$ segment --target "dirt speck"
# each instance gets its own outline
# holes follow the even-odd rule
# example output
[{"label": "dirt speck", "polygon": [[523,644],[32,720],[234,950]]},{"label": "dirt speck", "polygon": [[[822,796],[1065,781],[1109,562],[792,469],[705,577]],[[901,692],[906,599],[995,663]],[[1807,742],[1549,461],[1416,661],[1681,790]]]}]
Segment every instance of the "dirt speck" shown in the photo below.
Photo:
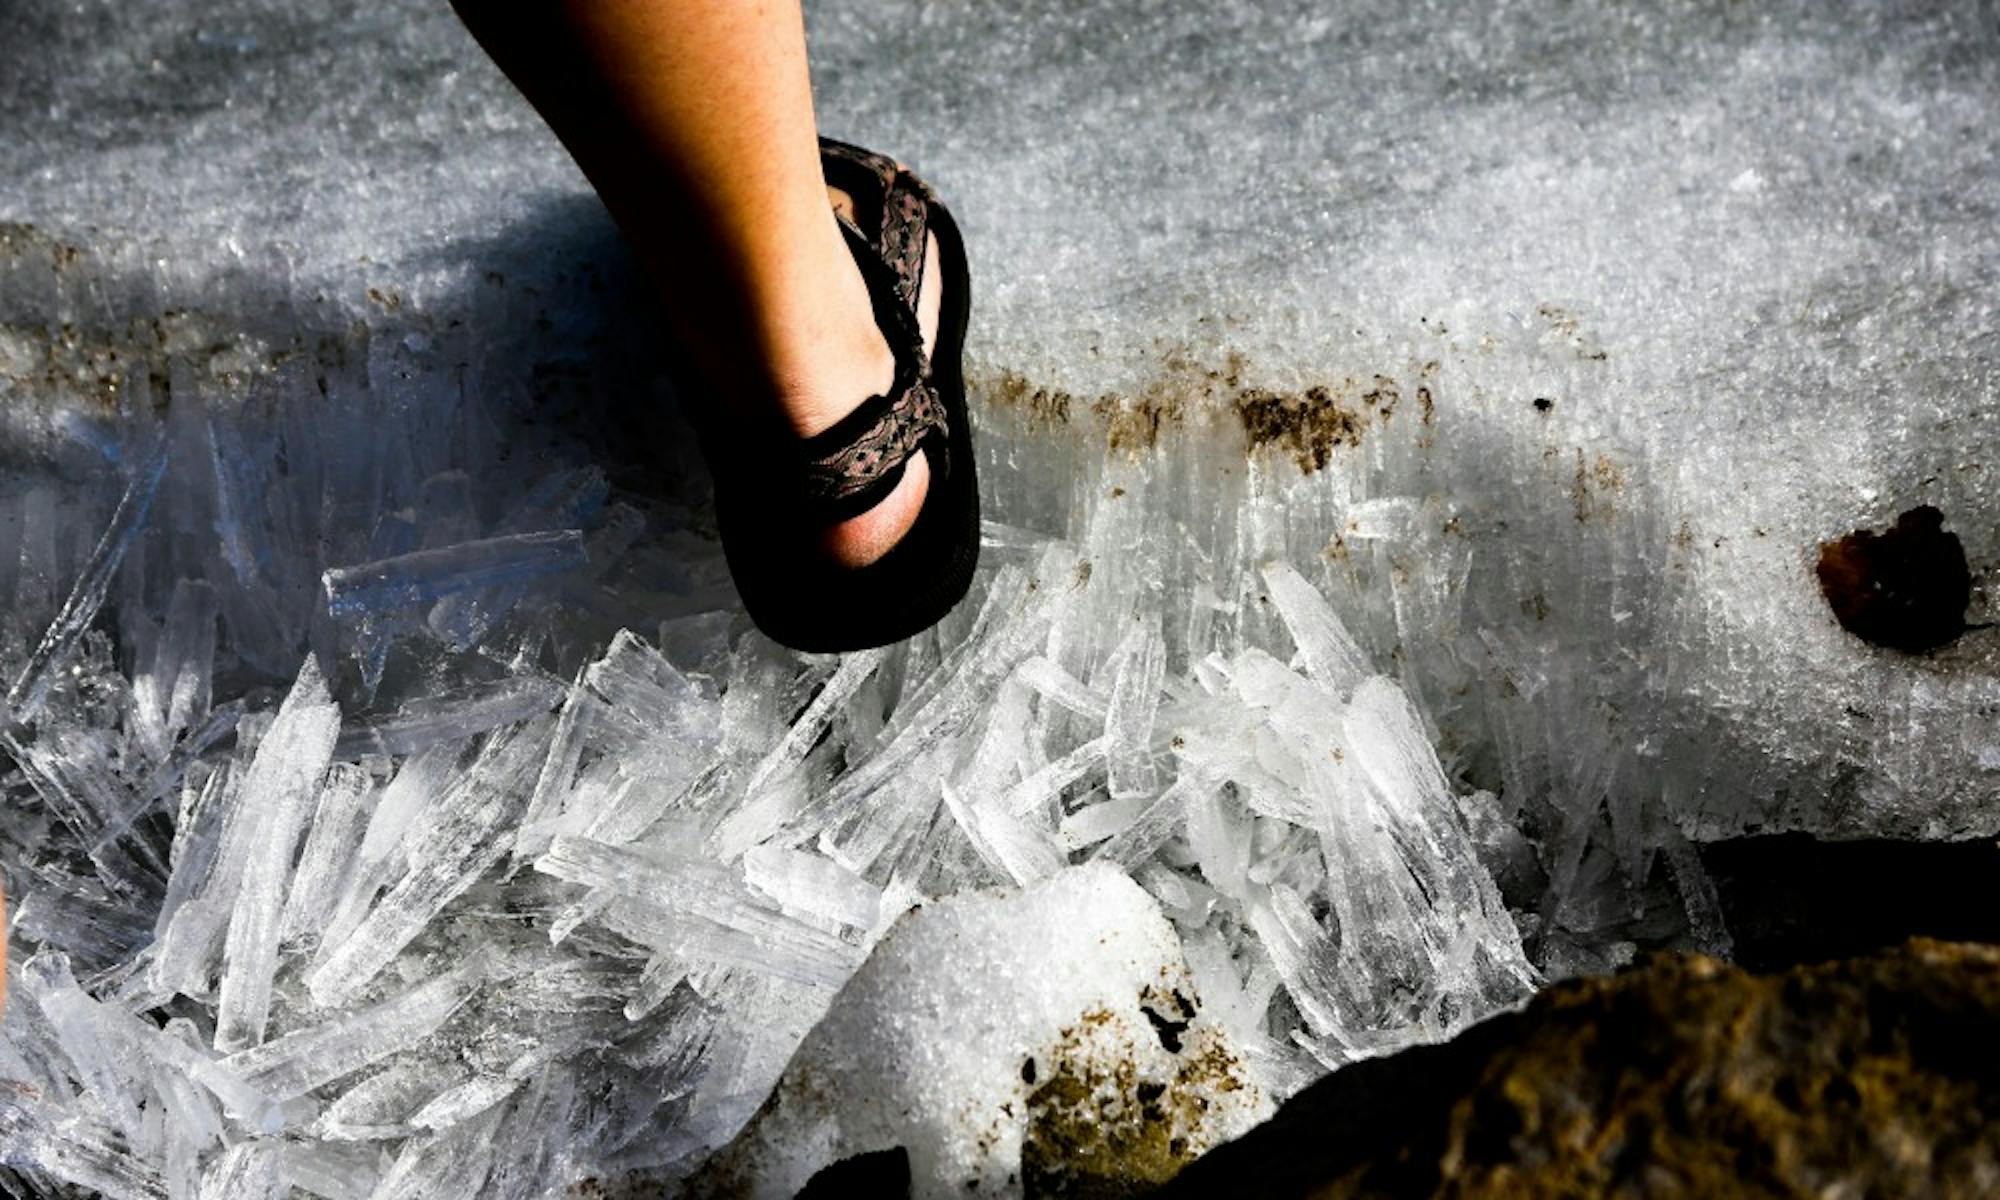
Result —
[{"label": "dirt speck", "polygon": [[1287,453],[1304,473],[1311,473],[1327,466],[1336,447],[1358,445],[1363,429],[1362,417],[1337,402],[1326,388],[1317,386],[1297,395],[1258,390],[1239,396],[1234,403],[1251,450],[1271,446]]},{"label": "dirt speck", "polygon": [[1579,447],[1575,452],[1575,465],[1571,492],[1575,519],[1580,523],[1587,522],[1594,516],[1610,517],[1613,510],[1612,499],[1625,491],[1625,470],[1606,455],[1600,454],[1593,459],[1587,458],[1583,450]]},{"label": "dirt speck", "polygon": [[1179,1053],[1182,1047],[1182,1040],[1195,1014],[1195,1006],[1177,990],[1164,992],[1149,986],[1141,996],[1141,1010],[1147,1018],[1163,1048],[1171,1053]]},{"label": "dirt speck", "polygon": [[1246,448],[1252,455],[1269,446],[1309,473],[1326,467],[1339,447],[1357,445],[1372,424],[1388,425],[1405,399],[1414,397],[1423,427],[1435,425],[1436,401],[1431,381],[1440,367],[1436,360],[1423,363],[1411,387],[1390,374],[1354,375],[1297,390],[1250,386],[1248,362],[1240,352],[1229,351],[1219,366],[1204,364],[1187,347],[1163,343],[1156,373],[1135,390],[1087,396],[1035,384],[1019,372],[1004,370],[983,387],[982,399],[994,409],[1017,414],[1029,433],[1062,430],[1101,437],[1107,449],[1135,457],[1154,450],[1170,430],[1236,415],[1246,433]]},{"label": "dirt speck", "polygon": [[1179,399],[1160,395],[1150,395],[1128,399],[1103,396],[1092,402],[1092,412],[1105,432],[1108,445],[1112,450],[1133,453],[1149,449],[1156,445],[1163,427],[1179,423],[1183,419],[1184,409]]},{"label": "dirt speck", "polygon": [[995,381],[989,394],[993,405],[1020,410],[1028,415],[1030,428],[1049,428],[1066,426],[1069,422],[1074,399],[1069,392],[1036,386],[1017,372],[1003,371]]},{"label": "dirt speck", "polygon": [[1363,404],[1376,411],[1385,422],[1392,416],[1401,398],[1401,391],[1395,380],[1379,374],[1374,376],[1371,386],[1360,395]]},{"label": "dirt speck", "polygon": [[1055,1045],[1038,1057],[1042,1081],[1028,1097],[1028,1124],[1021,1151],[1023,1195],[1101,1198],[1140,1196],[1172,1177],[1220,1136],[1207,1095],[1234,1092],[1242,1087],[1242,1064],[1211,1035],[1192,1040],[1174,1059],[1170,1074],[1145,1073],[1130,1057],[1105,1054],[1105,1030],[1122,1020],[1107,1009],[1092,1009],[1059,1034]]},{"label": "dirt speck", "polygon": [[1588,361],[1603,361],[1608,357],[1593,333],[1584,328],[1580,318],[1575,314],[1551,303],[1543,303],[1537,307],[1537,313],[1546,322],[1551,333],[1559,339],[1569,344],[1579,358]]}]

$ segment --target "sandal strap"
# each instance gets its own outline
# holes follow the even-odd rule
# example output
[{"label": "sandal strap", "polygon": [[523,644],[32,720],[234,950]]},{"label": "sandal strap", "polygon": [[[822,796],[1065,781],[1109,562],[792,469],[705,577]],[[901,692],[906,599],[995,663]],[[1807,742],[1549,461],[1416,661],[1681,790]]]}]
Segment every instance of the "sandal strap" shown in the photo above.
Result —
[{"label": "sandal strap", "polygon": [[802,442],[799,479],[804,503],[819,518],[829,523],[861,514],[880,502],[901,479],[901,470],[910,457],[923,449],[934,461],[933,474],[941,478],[948,472],[949,420],[945,406],[927,377],[906,377],[899,368],[897,383],[887,393],[870,398],[832,427]]},{"label": "sandal strap", "polygon": [[929,211],[937,199],[927,186],[888,157],[834,139],[821,138],[819,142],[829,183],[844,189],[855,199],[860,231],[894,274],[898,299],[914,312],[922,279]]},{"label": "sandal strap", "polygon": [[877,322],[896,361],[893,383],[885,393],[869,398],[833,426],[797,444],[794,475],[797,501],[814,519],[828,524],[856,516],[877,504],[901,481],[903,464],[921,449],[930,459],[934,488],[949,474],[950,418],[931,380],[916,310],[926,244],[928,205],[935,201],[925,186],[889,158],[849,144],[821,138],[822,163],[829,183],[850,193],[857,219],[839,218],[846,241],[867,286]]},{"label": "sandal strap", "polygon": [[796,475],[799,502],[817,519],[830,524],[865,512],[886,496],[900,480],[902,467],[910,456],[923,449],[929,457],[935,487],[950,475],[950,418],[933,384],[915,311],[896,295],[892,270],[876,256],[866,236],[844,221],[847,243],[868,289],[877,323],[889,345],[896,366],[890,388],[882,394],[869,398],[829,428],[797,444]]}]

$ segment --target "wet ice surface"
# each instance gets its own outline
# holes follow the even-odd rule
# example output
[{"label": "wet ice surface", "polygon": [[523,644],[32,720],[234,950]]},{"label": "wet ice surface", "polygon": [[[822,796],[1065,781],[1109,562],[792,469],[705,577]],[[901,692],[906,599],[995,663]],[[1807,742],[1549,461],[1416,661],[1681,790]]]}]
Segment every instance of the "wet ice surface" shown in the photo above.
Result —
[{"label": "wet ice surface", "polygon": [[[841,6],[811,13],[825,129],[912,160],[953,203],[969,236],[977,291],[969,364],[990,533],[975,595],[934,633],[879,654],[801,659],[756,636],[736,613],[694,454],[679,431],[643,292],[578,175],[439,6],[152,5],[146,15],[28,3],[0,12],[0,420],[0,661],[8,688],[1,835],[16,964],[0,1055],[0,1183],[23,1190],[60,1180],[110,1194],[531,1195],[560,1180],[687,1165],[742,1124],[897,913],[929,897],[1038,883],[1088,858],[1124,869],[1173,924],[1202,1003],[1273,1096],[1348,1058],[1442,1035],[1559,973],[1615,964],[1639,944],[1728,944],[1689,841],[1760,828],[1946,838],[1999,830],[2000,694],[1990,633],[1917,657],[1869,647],[1837,626],[1812,576],[1818,544],[1929,502],[1966,543],[1980,622],[1995,544],[1994,437],[2000,31],[1982,8],[1832,19],[1813,7],[1321,12],[1314,6]],[[1012,1011],[1003,978],[979,1002]]]}]

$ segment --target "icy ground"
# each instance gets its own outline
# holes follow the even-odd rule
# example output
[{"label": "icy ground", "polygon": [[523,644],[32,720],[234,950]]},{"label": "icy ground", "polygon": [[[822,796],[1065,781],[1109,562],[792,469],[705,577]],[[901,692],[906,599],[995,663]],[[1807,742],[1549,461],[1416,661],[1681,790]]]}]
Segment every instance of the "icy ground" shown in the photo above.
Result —
[{"label": "icy ground", "polygon": [[1552,975],[1617,964],[1638,944],[1728,945],[1692,844],[1753,829],[1944,838],[2000,832],[2000,679],[1990,632],[1922,657],[1871,648],[1834,624],[1811,571],[1818,542],[1934,503],[1979,571],[1971,622],[1990,617],[2000,224],[2000,21],[1991,5],[1452,4],[844,3],[810,11],[824,128],[910,159],[952,200],[970,237],[977,293],[971,361],[990,542],[975,596],[935,632],[881,653],[801,659],[757,636],[738,615],[642,291],[576,171],[438,4],[11,2],[0,22],[0,661],[7,690],[0,828],[14,958],[0,1046],[0,1190],[32,1195],[61,1181],[109,1195],[532,1195],[578,1178],[687,1167],[741,1125],[897,913],[928,898],[1055,877],[1085,858],[1126,870],[1173,923],[1204,1010],[1272,1096],[1352,1057],[1444,1035]]}]

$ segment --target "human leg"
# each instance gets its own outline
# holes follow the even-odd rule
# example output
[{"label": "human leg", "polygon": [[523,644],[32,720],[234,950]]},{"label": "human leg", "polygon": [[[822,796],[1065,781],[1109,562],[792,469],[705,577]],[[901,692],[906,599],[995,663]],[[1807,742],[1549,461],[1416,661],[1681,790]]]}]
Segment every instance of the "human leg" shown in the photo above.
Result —
[{"label": "human leg", "polygon": [[[807,71],[802,17],[796,0],[571,0],[529,4],[453,0],[468,27],[563,140],[659,282],[674,331],[719,402],[752,406],[782,433],[803,437],[825,430],[893,379],[894,357],[875,322],[866,286],[840,233],[821,170]],[[924,455],[910,457],[899,484],[875,508],[826,529],[821,546],[836,563],[855,568],[879,559],[911,526],[923,504],[929,473]],[[927,343],[935,339],[941,281],[931,252],[919,301]]]}]

